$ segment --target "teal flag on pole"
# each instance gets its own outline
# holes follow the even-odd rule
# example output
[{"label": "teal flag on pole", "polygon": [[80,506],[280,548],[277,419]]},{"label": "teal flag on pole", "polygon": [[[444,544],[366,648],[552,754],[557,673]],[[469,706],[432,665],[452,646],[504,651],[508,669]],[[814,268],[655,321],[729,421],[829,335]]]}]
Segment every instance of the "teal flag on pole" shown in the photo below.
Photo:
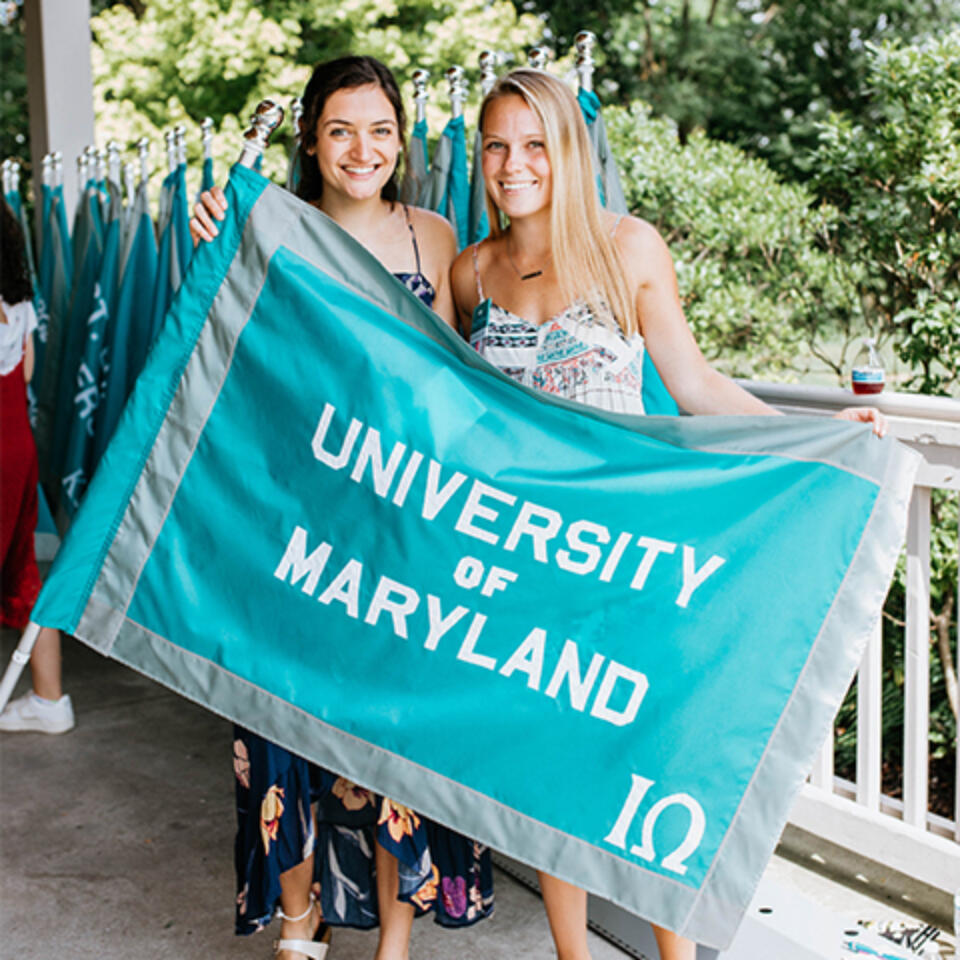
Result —
[{"label": "teal flag on pole", "polygon": [[719,949],[729,944],[879,617],[901,544],[918,457],[864,425],[801,417],[641,417],[608,413],[528,389],[491,367],[329,218],[251,171],[236,168],[227,187],[229,208],[218,239],[197,253],[32,614],[36,622],[63,630],[267,738],[451,827],[705,944]]},{"label": "teal flag on pole", "polygon": [[71,232],[72,242],[72,260],[80,272],[84,256],[89,246],[89,234],[92,232],[96,234],[98,244],[102,247],[104,236],[103,215],[99,183],[92,175],[87,181],[78,199],[74,215],[73,228]]},{"label": "teal flag on pole", "polygon": [[50,281],[52,273],[52,250],[49,226],[53,189],[48,183],[42,183],[41,191],[40,230],[38,244],[38,260],[35,283],[35,305],[37,309],[38,329],[35,339],[35,363],[33,379],[34,388],[38,390],[41,384],[47,343],[49,336],[49,309]]},{"label": "teal flag on pole", "polygon": [[401,185],[400,196],[401,202],[413,205],[423,205],[421,198],[425,195],[429,165],[428,132],[426,118],[415,122],[408,146],[403,180]]},{"label": "teal flag on pole", "polygon": [[[20,225],[24,241],[24,250],[33,293],[32,299],[37,319],[37,328],[33,338],[34,348],[34,374],[42,367],[44,351],[48,333],[48,312],[45,299],[41,290],[30,225],[18,186],[6,193],[5,198]],[[40,380],[34,379],[27,386],[29,415],[31,423],[35,426],[37,418],[37,398],[36,387]],[[41,194],[41,211],[47,202],[47,198]],[[41,190],[47,190],[46,185]]]},{"label": "teal flag on pole", "polygon": [[120,263],[120,280],[115,309],[111,313],[111,330],[108,371],[97,407],[94,435],[94,462],[98,462],[114,432],[124,405],[136,379],[143,367],[150,344],[152,325],[151,307],[157,272],[157,248],[150,211],[147,181],[142,181],[138,186],[130,214],[130,228]]},{"label": "teal flag on pole", "polygon": [[470,242],[475,243],[484,239],[488,236],[490,228],[489,223],[486,192],[482,170],[482,132],[478,129],[475,133],[473,149],[470,189],[470,206],[469,227]]},{"label": "teal flag on pole", "polygon": [[215,180],[212,157],[205,157],[203,161],[201,183],[201,191],[206,191],[211,189],[215,184]]},{"label": "teal flag on pole", "polygon": [[164,179],[159,227],[158,257],[149,340],[150,344],[156,338],[173,298],[180,286],[192,253],[192,243],[189,233],[185,164],[180,164]]},{"label": "teal flag on pole", "polygon": [[62,185],[57,185],[51,190],[50,205],[45,223],[40,268],[40,285],[47,312],[47,332],[42,361],[36,372],[38,408],[34,430],[40,465],[46,465],[49,459],[59,380],[72,285],[73,264],[71,243]]},{"label": "teal flag on pole", "polygon": [[616,213],[627,213],[628,209],[615,159],[610,148],[603,118],[599,99],[595,93],[581,88],[577,95],[593,147],[597,167],[598,187],[602,202],[606,208]]},{"label": "teal flag on pole", "polygon": [[96,289],[103,251],[104,235],[99,209],[99,186],[92,178],[87,185],[76,222],[74,237],[74,251],[80,251],[74,262],[76,266],[69,308],[62,331],[56,384],[53,388],[53,427],[47,465],[41,459],[41,478],[46,483],[51,494],[51,507],[59,521],[63,516],[59,509],[67,443],[75,413],[75,399],[79,386],[77,380],[86,343],[88,322],[95,309]]},{"label": "teal flag on pole", "polygon": [[462,249],[469,244],[470,193],[464,120],[462,116],[449,119],[438,144],[427,177],[425,192],[420,205],[444,215],[454,228],[458,243],[458,249]]},{"label": "teal flag on pole", "polygon": [[[581,88],[577,96],[593,148],[597,174],[597,185],[601,203],[612,212],[622,214],[629,213],[615,159],[610,149],[599,99],[595,93]],[[678,415],[679,408],[664,384],[660,375],[649,354],[645,350],[643,362],[643,396],[644,408],[650,415]]]},{"label": "teal flag on pole", "polygon": [[96,412],[110,372],[110,350],[116,306],[122,218],[122,204],[114,202],[109,205],[104,247],[96,280],[93,287],[90,311],[84,324],[80,355],[70,396],[71,406],[61,473],[61,487],[58,498],[58,518],[60,528],[65,530],[77,509],[95,465],[95,438]]}]

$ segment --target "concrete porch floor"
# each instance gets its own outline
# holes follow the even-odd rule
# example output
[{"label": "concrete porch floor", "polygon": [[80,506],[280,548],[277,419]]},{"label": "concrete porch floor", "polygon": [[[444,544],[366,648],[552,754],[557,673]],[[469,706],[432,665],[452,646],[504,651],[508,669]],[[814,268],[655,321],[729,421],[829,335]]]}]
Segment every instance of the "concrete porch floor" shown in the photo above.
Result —
[{"label": "concrete porch floor", "polygon": [[[0,734],[0,958],[68,958],[72,960],[262,958],[270,957],[277,926],[250,938],[234,938],[232,845],[234,825],[230,724],[130,670],[68,639],[64,646],[65,689],[73,698],[79,725],[68,735]],[[540,898],[505,874],[496,871],[496,916],[466,931],[445,931],[426,918],[415,924],[411,956],[417,960],[480,958],[484,960],[549,960],[554,954]],[[773,858],[770,874],[854,920],[906,918],[907,914],[805,871],[781,858]],[[369,960],[377,939],[374,932],[334,930],[330,960]],[[592,960],[618,960],[628,954],[591,933]],[[5,669],[18,637],[6,631],[0,639],[0,662]],[[29,674],[26,670],[16,694],[28,688]]]}]

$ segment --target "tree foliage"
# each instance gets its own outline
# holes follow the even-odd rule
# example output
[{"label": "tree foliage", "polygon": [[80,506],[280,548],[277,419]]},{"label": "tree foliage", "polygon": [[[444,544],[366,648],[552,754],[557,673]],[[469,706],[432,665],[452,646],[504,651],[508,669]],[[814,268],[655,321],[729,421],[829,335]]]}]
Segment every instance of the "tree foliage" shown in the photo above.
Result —
[{"label": "tree foliage", "polygon": [[[242,129],[257,103],[265,97],[286,104],[301,93],[315,62],[359,50],[378,57],[393,69],[407,95],[412,70],[426,67],[431,73],[431,100],[437,128],[448,101],[442,72],[452,64],[462,64],[474,80],[478,77],[477,57],[489,47],[515,56],[539,34],[540,24],[531,14],[519,15],[507,0],[434,3],[427,0],[195,0],[151,0],[140,5],[111,4],[92,20],[95,99],[98,134],[129,144],[144,135],[159,144],[163,128],[182,122],[194,130],[209,115],[217,129],[216,156],[222,168],[237,157]],[[294,139],[289,123],[277,135],[265,161],[265,171],[279,177]],[[192,137],[190,156],[199,157],[199,137]],[[478,83],[473,84],[472,103],[479,100]]]},{"label": "tree foliage", "polygon": [[675,119],[682,139],[696,128],[749,149],[790,178],[805,178],[812,168],[811,152],[817,145],[816,123],[831,111],[842,111],[865,122],[870,119],[872,95],[862,82],[869,45],[897,38],[910,43],[960,23],[959,0],[832,0],[828,3],[805,0],[783,3],[776,0],[613,0],[587,7],[572,0],[535,0],[558,47],[566,49],[579,29],[593,29],[600,41],[602,74],[607,92],[625,104],[640,97],[658,113]]},{"label": "tree foliage", "polygon": [[803,185],[784,183],[764,161],[751,157],[737,147],[711,139],[697,130],[682,145],[674,122],[652,116],[647,107],[637,102],[630,109],[616,108],[607,111],[611,142],[622,172],[631,209],[655,224],[667,240],[674,255],[684,308],[701,346],[713,362],[734,375],[796,378],[808,370],[814,358],[828,357],[838,333],[862,329],[859,302],[843,268],[823,243],[836,227],[837,209],[817,202]]},{"label": "tree foliage", "polygon": [[926,393],[960,392],[960,28],[937,39],[914,45],[893,44],[870,48],[865,86],[872,92],[875,119],[868,125],[836,113],[819,126],[821,141],[816,153],[814,184],[842,212],[830,232],[830,248],[839,262],[847,264],[869,327],[893,341],[900,357],[913,372],[905,386]]}]

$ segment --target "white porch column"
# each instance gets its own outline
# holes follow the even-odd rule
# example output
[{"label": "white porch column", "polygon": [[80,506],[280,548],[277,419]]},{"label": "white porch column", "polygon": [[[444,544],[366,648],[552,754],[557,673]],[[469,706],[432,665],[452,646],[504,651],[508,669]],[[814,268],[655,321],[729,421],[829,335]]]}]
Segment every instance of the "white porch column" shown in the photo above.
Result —
[{"label": "white porch column", "polygon": [[94,142],[94,119],[91,63],[90,0],[25,0],[24,7],[28,98],[32,169],[38,185],[43,155],[57,149],[63,154],[64,188],[67,210],[72,212],[77,198],[75,159],[85,146]]}]

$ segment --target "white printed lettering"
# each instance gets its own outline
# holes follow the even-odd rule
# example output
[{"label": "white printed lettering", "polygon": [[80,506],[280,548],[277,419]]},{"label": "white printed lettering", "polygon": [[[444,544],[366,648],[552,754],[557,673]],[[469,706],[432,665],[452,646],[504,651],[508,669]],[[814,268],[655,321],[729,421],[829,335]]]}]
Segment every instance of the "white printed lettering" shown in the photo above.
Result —
[{"label": "white printed lettering", "polygon": [[307,531],[300,526],[296,526],[280,562],[274,572],[274,577],[284,581],[292,569],[291,585],[295,585],[305,577],[306,579],[301,589],[305,593],[312,596],[332,550],[330,543],[322,542],[319,547],[307,556]]},{"label": "white printed lettering", "polygon": [[506,662],[499,672],[504,676],[508,676],[517,671],[524,673],[528,676],[527,685],[530,689],[539,690],[543,664],[546,635],[546,631],[541,628],[534,628]]}]

